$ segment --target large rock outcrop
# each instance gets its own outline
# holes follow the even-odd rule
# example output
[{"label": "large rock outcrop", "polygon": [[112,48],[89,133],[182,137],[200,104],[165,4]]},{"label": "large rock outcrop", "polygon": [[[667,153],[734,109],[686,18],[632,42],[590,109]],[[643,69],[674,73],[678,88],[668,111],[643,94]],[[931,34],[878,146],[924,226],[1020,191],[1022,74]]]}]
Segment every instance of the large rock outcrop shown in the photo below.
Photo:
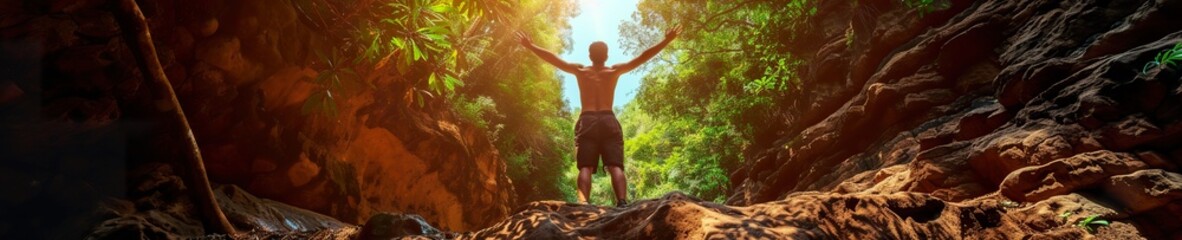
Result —
[{"label": "large rock outcrop", "polygon": [[[854,5],[839,1],[822,2],[798,49],[801,56],[811,56],[803,75],[802,92],[783,102],[787,115],[796,117],[776,125],[788,126],[777,139],[756,143],[745,165],[732,174],[733,193],[728,204],[749,205],[797,198],[796,192],[815,191],[870,197],[897,192],[923,193],[948,204],[979,204],[988,199],[1005,199],[1036,206],[1070,194],[1112,210],[1100,217],[1137,226],[1134,232],[1152,238],[1181,237],[1176,228],[1182,221],[1177,216],[1177,165],[1182,163],[1182,101],[1179,69],[1142,67],[1160,52],[1182,41],[1182,19],[1171,17],[1182,12],[1182,1],[952,1],[948,9],[921,16],[894,1],[872,1]],[[848,45],[840,36],[851,26],[868,26],[872,35]],[[1030,211],[1021,214],[1061,214],[1048,211]],[[850,23],[871,16],[869,23]]]},{"label": "large rock outcrop", "polygon": [[[602,238],[936,238],[1182,238],[1182,176],[1177,172],[1182,156],[1182,70],[1144,65],[1161,51],[1182,41],[1182,0],[1049,1],[951,0],[948,8],[922,15],[894,0],[822,1],[791,51],[807,58],[799,89],[781,102],[783,121],[764,125],[773,136],[756,138],[742,167],[731,174],[730,207],[676,194],[615,209],[557,202],[530,202],[502,220],[513,198],[503,164],[484,138],[437,106],[414,107],[401,100],[408,87],[401,77],[376,74],[364,78],[378,87],[339,101],[338,118],[303,114],[301,103],[320,88],[303,80],[317,76],[315,58],[307,49],[322,43],[301,21],[290,1],[160,1],[143,1],[169,73],[192,119],[214,182],[233,183],[270,200],[254,198],[226,185],[218,193],[238,227],[267,231],[311,230],[304,238],[341,238],[362,235],[352,224],[376,211],[413,212],[447,231],[477,230],[465,233],[432,233],[424,237]],[[0,36],[12,40],[0,45],[0,60],[12,68],[0,68],[0,108],[3,124],[0,178],[10,194],[0,199],[0,236],[27,239],[27,233],[10,229],[47,229],[49,237],[77,236],[76,226],[98,226],[94,234],[198,234],[179,191],[184,185],[152,162],[175,155],[149,116],[136,109],[155,107],[138,87],[143,83],[116,25],[98,0],[1,3]],[[109,202],[100,214],[84,214],[86,203],[126,193],[128,200]],[[1088,232],[1086,219],[1112,222]],[[70,207],[54,211],[37,211],[46,202]],[[346,221],[340,223],[296,207],[310,209]],[[273,224],[290,219],[301,223],[296,227]],[[128,184],[109,182],[129,173]],[[844,39],[850,33],[865,34],[852,41]]]},{"label": "large rock outcrop", "polygon": [[[436,226],[451,230],[467,230],[486,225],[507,214],[514,198],[503,162],[483,132],[458,120],[443,104],[421,106],[409,103],[404,97],[413,84],[403,75],[383,74],[394,71],[379,71],[355,80],[372,86],[333,92],[336,106],[328,109],[307,109],[305,102],[312,98],[325,95],[326,87],[313,81],[327,66],[326,62],[353,58],[329,59],[320,56],[333,56],[327,33],[306,24],[308,14],[289,1],[255,1],[240,3],[229,1],[212,0],[208,1],[155,1],[156,15],[148,17],[162,23],[153,31],[163,46],[161,55],[175,57],[166,66],[193,124],[194,133],[205,153],[212,181],[236,184],[255,194],[330,215],[349,222],[359,223],[380,211],[409,212],[421,215]],[[174,9],[197,9],[192,12],[181,12]]]},{"label": "large rock outcrop", "polygon": [[[836,194],[811,192],[796,192],[783,200],[735,207],[704,201],[673,192],[660,199],[641,201],[624,208],[608,208],[549,201],[530,203],[503,222],[483,230],[459,235],[458,239],[575,239],[586,237],[613,239],[911,239],[1014,239],[1037,238],[1077,239],[1089,235],[1080,229],[1060,226],[1092,214],[1113,214],[1111,210],[1075,194],[1059,196],[1037,204],[1020,205],[993,197],[965,203],[949,203],[927,194],[915,193],[866,194]],[[1126,223],[1116,223],[1096,232],[1094,236],[1116,239],[1136,234],[1134,227]],[[1066,218],[1052,213],[1077,213]]]},{"label": "large rock outcrop", "polygon": [[[422,215],[427,221],[443,229],[460,231],[486,226],[508,214],[515,196],[503,162],[483,131],[462,122],[439,100],[422,105],[409,103],[405,93],[413,91],[405,75],[369,74],[356,81],[372,84],[372,88],[356,88],[347,93],[336,92],[335,115],[319,109],[304,109],[305,101],[326,88],[312,81],[327,67],[314,51],[332,52],[332,43],[321,30],[308,26],[303,12],[292,1],[148,0],[138,2],[149,21],[158,55],[189,119],[213,183],[238,185],[246,192],[358,225],[376,212],[406,212]],[[134,201],[138,185],[153,185],[130,175],[138,169],[158,163],[172,164],[181,150],[167,130],[176,128],[149,111],[159,105],[153,98],[114,11],[114,1],[102,0],[0,1],[0,83],[0,185],[6,193],[0,200],[0,238],[78,238],[111,215],[92,213],[99,203],[113,197]],[[137,205],[140,213],[165,204]],[[184,192],[172,192],[176,200],[186,198]],[[244,224],[244,232],[257,228]]]},{"label": "large rock outcrop", "polygon": [[[870,1],[818,1],[817,10],[791,45],[794,55],[807,57],[800,87],[781,102],[783,122],[763,123],[776,136],[755,138],[744,165],[731,174],[732,187],[727,206],[673,194],[662,199],[641,201],[624,208],[606,208],[556,202],[533,202],[493,227],[459,236],[476,239],[491,237],[553,239],[591,237],[633,239],[693,238],[908,239],[1097,239],[1182,238],[1182,203],[1179,196],[1182,179],[1177,167],[1182,161],[1182,70],[1144,66],[1160,52],[1182,42],[1182,19],[1173,17],[1182,12],[1182,1],[1066,1],[952,0],[947,9],[921,15],[897,1]],[[848,42],[848,33],[863,34]]]}]

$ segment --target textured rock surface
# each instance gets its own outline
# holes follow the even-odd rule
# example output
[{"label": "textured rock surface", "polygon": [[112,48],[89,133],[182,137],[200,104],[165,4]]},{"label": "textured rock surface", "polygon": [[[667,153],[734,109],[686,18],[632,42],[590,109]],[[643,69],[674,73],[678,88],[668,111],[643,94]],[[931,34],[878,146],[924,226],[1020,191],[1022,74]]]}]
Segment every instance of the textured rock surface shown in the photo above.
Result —
[{"label": "textured rock surface", "polygon": [[[1175,226],[1182,220],[1170,213],[1176,206],[1178,147],[1182,142],[1182,114],[1177,107],[1182,96],[1179,71],[1159,68],[1142,73],[1142,66],[1161,51],[1182,40],[1182,20],[1170,16],[1182,12],[1181,1],[952,1],[950,9],[917,18],[907,8],[881,0],[856,6],[840,3],[823,4],[798,53],[812,57],[810,64],[825,65],[803,73],[803,91],[782,103],[791,118],[773,125],[788,126],[778,138],[754,143],[745,165],[732,174],[733,188],[728,204],[755,206],[767,201],[792,200],[800,191],[820,191],[872,198],[899,191],[925,193],[950,206],[979,204],[983,199],[1009,199],[1025,206],[1045,205],[1067,195],[1101,203],[1102,218],[1135,227],[1133,233],[1152,238],[1182,237]],[[839,36],[848,25],[826,25],[822,23],[856,21],[846,13],[864,10],[850,8],[873,8],[873,38],[847,46]],[[1010,230],[1043,231],[1062,223],[1045,222],[1041,228]],[[1024,218],[1037,212],[1008,212],[1002,215]],[[849,73],[815,72],[830,69],[849,69]]]},{"label": "textured rock surface", "polygon": [[[421,215],[431,224],[447,230],[468,230],[487,225],[509,214],[514,193],[501,159],[482,131],[460,123],[441,103],[413,107],[401,98],[411,85],[400,76],[362,76],[381,90],[363,91],[337,98],[338,118],[300,111],[306,99],[324,88],[312,82],[324,64],[309,50],[325,45],[322,34],[300,22],[291,1],[150,0],[138,2],[149,20],[158,55],[192,125],[213,182],[241,186],[243,191],[268,199],[337,218],[346,223],[359,224],[375,212],[407,212]],[[93,227],[115,215],[94,213],[101,203],[113,197],[133,201],[136,211],[184,211],[185,192],[151,192],[157,185],[185,185],[179,179],[141,177],[137,172],[179,159],[177,137],[164,134],[175,128],[150,112],[157,107],[117,21],[112,17],[110,0],[0,1],[0,94],[0,190],[9,193],[0,198],[0,239],[74,239],[86,236]],[[177,237],[204,233],[201,229],[169,228],[140,223],[141,229],[158,229]],[[271,231],[271,227],[241,223],[246,230]],[[140,193],[166,195],[170,198],[144,198]]]},{"label": "textured rock surface", "polygon": [[[193,130],[205,154],[212,181],[239,185],[254,194],[333,216],[357,224],[380,211],[409,212],[421,215],[437,227],[453,230],[467,230],[486,225],[508,214],[513,192],[501,160],[483,133],[471,126],[462,125],[447,109],[439,106],[413,107],[400,98],[410,85],[400,76],[378,75],[361,77],[382,91],[363,89],[343,97],[337,92],[335,117],[304,110],[305,100],[316,94],[324,94],[325,88],[313,83],[324,60],[306,50],[324,45],[321,31],[302,24],[290,1],[254,1],[247,4],[220,0],[199,1],[157,1],[155,14],[148,17],[161,23],[153,29],[163,48],[161,55],[176,56],[166,66],[193,125]],[[201,9],[190,13],[170,9]]]},{"label": "textured rock surface", "polygon": [[[397,98],[399,92],[410,91],[401,76],[363,76],[365,81],[382,90],[362,90],[337,99],[336,115],[330,117],[303,110],[305,100],[326,90],[313,82],[321,60],[306,50],[323,44],[318,31],[301,24],[290,1],[259,1],[239,6],[233,1],[210,0],[206,1],[159,1],[160,14],[148,17],[192,28],[175,28],[163,24],[156,28],[158,37],[176,58],[168,67],[185,109],[189,111],[195,134],[205,154],[212,181],[236,184],[252,193],[333,216],[358,225],[377,211],[415,212],[442,229],[466,230],[485,225],[507,214],[512,204],[512,187],[504,173],[504,164],[482,132],[459,123],[446,108],[435,106],[416,108]],[[167,14],[167,9],[197,7],[209,12]],[[208,21],[215,21],[216,29],[207,34]]]},{"label": "textured rock surface", "polygon": [[1067,158],[1059,159],[1043,165],[1027,167],[1013,171],[1000,184],[1000,193],[1012,199],[1027,202],[1034,202],[1076,191],[1086,187],[1093,186],[1112,176],[1130,173],[1144,169],[1147,165],[1128,154],[1116,154],[1106,150],[1101,150],[1081,154]]},{"label": "textured rock surface", "polygon": [[[1182,12],[1182,1],[1066,1],[954,0],[948,9],[920,16],[896,1],[823,1],[793,53],[809,57],[800,88],[781,103],[784,122],[762,124],[780,136],[754,141],[743,166],[731,174],[732,187],[727,206],[671,195],[664,199],[639,202],[627,208],[610,209],[553,202],[534,202],[497,225],[461,237],[562,238],[585,236],[632,239],[674,238],[929,239],[1097,239],[1182,238],[1176,167],[1182,160],[1178,146],[1182,146],[1182,74],[1175,70],[1158,68],[1142,73],[1142,66],[1159,52],[1182,41],[1182,19],[1171,17]],[[873,35],[848,44],[844,35],[851,26],[869,26]],[[1091,233],[1077,224],[1090,216],[1112,222]]]},{"label": "textured rock surface", "polygon": [[419,215],[408,215],[393,213],[379,213],[371,217],[361,229],[357,239],[362,240],[369,240],[390,239],[414,235],[418,235],[435,238],[444,238],[443,233],[428,224]]},{"label": "textured rock surface", "polygon": [[[283,236],[294,238],[345,239],[356,234],[359,229],[352,225],[337,220],[331,217],[270,200],[257,198],[232,185],[215,188],[215,194],[232,224],[243,232],[233,238],[245,238]],[[108,200],[99,211],[110,218],[95,226],[87,238],[98,239],[136,239],[140,236],[150,239],[183,238],[204,235],[200,222],[195,221],[195,215],[188,209],[189,201],[175,201],[161,198],[169,197],[165,194],[147,195],[132,202],[124,200]],[[154,191],[182,191],[175,186],[162,185],[157,187]],[[166,205],[160,206],[143,206],[144,202],[153,202]]]},{"label": "textured rock surface", "polygon": [[[140,1],[151,22],[162,60],[191,119],[214,182],[242,185],[217,191],[236,225],[259,237],[338,238],[357,236],[356,223],[378,211],[422,214],[426,222],[445,230],[471,232],[443,237],[602,238],[696,238],[781,237],[871,239],[882,238],[1182,238],[1182,186],[1177,167],[1182,159],[1182,87],[1180,71],[1160,68],[1141,73],[1143,64],[1182,38],[1182,1],[953,0],[948,9],[921,16],[893,0],[824,1],[792,51],[813,66],[801,71],[802,90],[781,101],[783,121],[765,124],[775,136],[755,140],[742,167],[731,174],[730,207],[675,194],[617,209],[555,202],[531,202],[510,215],[512,192],[502,162],[483,136],[438,107],[412,108],[399,98],[410,89],[400,76],[363,76],[379,88],[339,100],[339,118],[302,114],[302,102],[323,89],[311,82],[320,61],[306,49],[319,43],[316,30],[303,26],[288,1]],[[0,237],[16,239],[92,236],[113,238],[203,235],[181,190],[185,186],[164,162],[175,158],[174,136],[160,134],[165,127],[143,109],[155,108],[119,30],[101,0],[0,2],[0,59],[6,68],[0,68],[0,185],[6,193],[0,201]],[[1074,225],[1092,215],[1113,222],[1092,234]],[[848,44],[843,36],[851,26],[869,26],[871,35]]]},{"label": "textured rock surface", "polygon": [[1107,182],[1102,185],[1106,193],[1116,199],[1134,213],[1140,213],[1159,208],[1176,201],[1182,198],[1182,174],[1156,169],[1138,171],[1130,174],[1113,176]]},{"label": "textured rock surface", "polygon": [[[988,197],[960,203],[949,203],[926,194],[912,193],[870,194],[839,194],[816,192],[797,192],[782,200],[736,207],[722,205],[672,193],[660,199],[636,202],[625,208],[608,208],[549,201],[530,203],[505,221],[484,230],[460,235],[459,239],[574,239],[582,237],[617,239],[737,239],[767,238],[820,239],[836,238],[841,239],[1021,239],[1025,238],[1076,239],[1090,235],[1082,229],[1061,225],[1092,214],[1111,215],[1113,211],[1076,194],[1058,196],[1036,204],[1024,205],[999,201],[997,197]],[[1116,239],[1135,235],[1138,231],[1130,224],[1118,222],[1100,230],[1091,236]],[[1075,213],[1068,217],[1059,217],[1062,212]]]}]

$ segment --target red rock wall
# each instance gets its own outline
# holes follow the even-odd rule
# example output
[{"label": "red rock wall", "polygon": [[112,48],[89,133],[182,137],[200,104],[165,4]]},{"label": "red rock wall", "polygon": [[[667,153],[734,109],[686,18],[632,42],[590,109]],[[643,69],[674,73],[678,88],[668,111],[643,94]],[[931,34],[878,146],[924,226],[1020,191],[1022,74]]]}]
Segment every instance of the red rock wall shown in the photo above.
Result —
[{"label": "red rock wall", "polygon": [[[410,83],[399,76],[373,75],[364,79],[376,87],[337,94],[339,112],[334,118],[300,111],[308,96],[322,88],[312,83],[321,67],[312,49],[332,52],[322,31],[309,26],[291,1],[147,0],[138,2],[149,20],[161,61],[177,93],[203,153],[212,182],[236,185],[255,195],[333,216],[346,222],[360,223],[377,211],[416,213],[442,229],[466,230],[484,226],[506,215],[513,203],[514,193],[499,155],[481,130],[458,121],[443,103],[436,102],[419,107],[403,101]],[[159,117],[136,110],[153,107],[137,67],[105,0],[9,1],[0,4],[0,48],[4,63],[20,63],[21,68],[1,70],[13,78],[0,78],[0,111],[4,112],[1,158],[21,161],[5,161],[0,172],[13,177],[2,182],[7,186],[26,186],[60,177],[63,187],[19,189],[31,192],[68,192],[92,182],[99,190],[88,190],[71,213],[82,212],[105,196],[152,194],[150,189],[135,189],[140,183],[137,176],[124,177],[125,173],[147,162],[169,162],[177,148],[169,142]],[[5,202],[4,211],[35,203],[41,194]],[[9,227],[7,222],[0,225],[0,237]],[[93,169],[105,174],[78,174]]]},{"label": "red rock wall", "polygon": [[[780,132],[774,138],[757,139],[746,163],[732,175],[733,191],[728,203],[744,205],[783,199],[795,191],[830,191],[840,193],[885,193],[904,191],[927,193],[942,200],[957,202],[998,194],[1018,202],[1039,202],[1054,196],[1078,193],[1091,200],[1109,203],[1118,214],[1108,218],[1124,218],[1150,237],[1170,236],[1182,223],[1175,216],[1182,215],[1182,190],[1177,165],[1182,163],[1182,96],[1179,69],[1140,71],[1157,53],[1182,41],[1182,19],[1172,17],[1182,12],[1182,1],[952,1],[951,8],[921,16],[894,1],[863,2],[855,7],[843,1],[824,1],[795,51],[809,58],[802,76],[802,91],[783,101],[785,115],[793,116],[767,132]],[[868,26],[852,32],[867,33],[848,46],[843,36],[852,26]]]},{"label": "red rock wall", "polygon": [[204,152],[212,181],[236,184],[254,194],[331,215],[345,221],[360,223],[376,212],[385,211],[419,214],[443,229],[464,230],[482,226],[506,214],[512,203],[512,187],[505,173],[504,164],[482,131],[459,122],[446,107],[431,105],[417,107],[402,100],[410,80],[388,75],[364,76],[375,88],[336,93],[338,108],[336,117],[300,111],[306,98],[322,88],[311,82],[317,75],[313,62],[322,60],[312,53],[314,47],[331,53],[322,32],[303,23],[298,10],[288,1],[154,1],[155,15],[149,16],[158,26],[153,29],[162,46],[161,55],[173,55],[166,67],[193,125],[194,132]]}]

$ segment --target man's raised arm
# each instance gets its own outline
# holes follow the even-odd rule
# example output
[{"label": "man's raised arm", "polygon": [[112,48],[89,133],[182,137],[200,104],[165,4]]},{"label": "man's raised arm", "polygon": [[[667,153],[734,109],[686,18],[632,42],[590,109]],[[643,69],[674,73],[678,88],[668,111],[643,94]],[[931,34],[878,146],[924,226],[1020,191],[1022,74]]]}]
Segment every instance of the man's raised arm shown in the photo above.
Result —
[{"label": "man's raised arm", "polygon": [[621,73],[633,70],[653,58],[674,39],[682,32],[682,26],[676,26],[668,31],[662,41],[655,45],[647,49],[634,59],[625,63],[615,65],[612,67],[616,69]]},{"label": "man's raised arm", "polygon": [[555,66],[562,71],[570,73],[576,73],[580,66],[576,64],[568,63],[562,60],[555,54],[539,47],[533,44],[531,39],[528,36],[521,32],[516,33],[519,42],[526,48],[545,61]]}]

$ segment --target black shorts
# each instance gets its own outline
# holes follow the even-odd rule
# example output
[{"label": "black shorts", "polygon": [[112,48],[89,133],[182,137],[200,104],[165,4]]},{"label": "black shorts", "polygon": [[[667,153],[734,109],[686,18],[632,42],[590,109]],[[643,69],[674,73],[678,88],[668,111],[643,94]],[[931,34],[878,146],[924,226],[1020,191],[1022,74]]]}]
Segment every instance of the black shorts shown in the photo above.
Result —
[{"label": "black shorts", "polygon": [[599,167],[598,165],[601,157],[605,166],[616,166],[623,169],[623,140],[621,126],[614,114],[610,111],[581,112],[579,119],[576,123],[575,130],[576,154],[578,168],[592,168],[593,174]]}]

